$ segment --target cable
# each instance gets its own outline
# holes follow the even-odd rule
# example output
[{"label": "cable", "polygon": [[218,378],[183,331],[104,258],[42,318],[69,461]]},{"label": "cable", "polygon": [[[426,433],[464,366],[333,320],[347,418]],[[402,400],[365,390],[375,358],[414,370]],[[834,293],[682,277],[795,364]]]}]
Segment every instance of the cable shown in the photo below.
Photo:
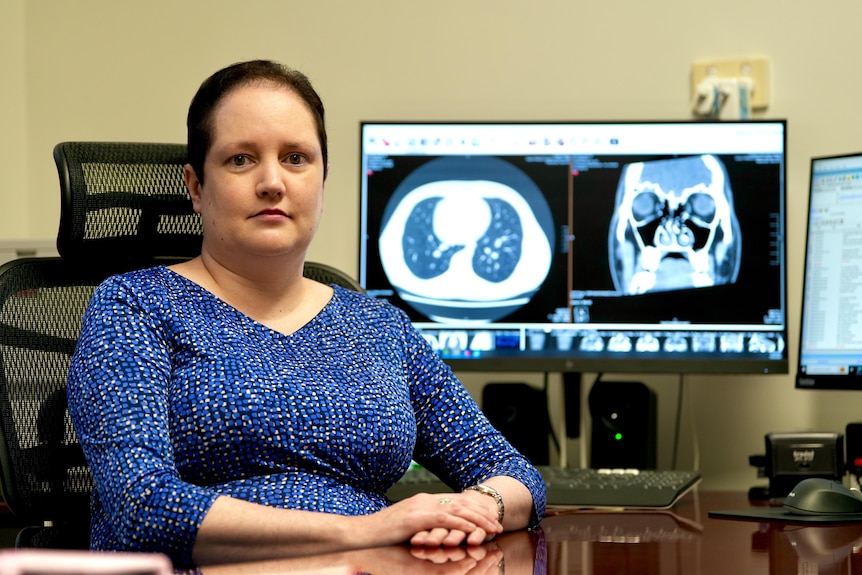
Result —
[{"label": "cable", "polygon": [[692,460],[693,458],[692,470],[699,470],[699,445],[696,426],[691,402],[690,393],[684,393],[687,386],[687,380],[685,375],[680,372],[678,382],[678,390],[677,409],[674,436],[672,462],[672,469],[677,469],[678,460],[679,444],[681,440],[681,423],[684,404],[688,412],[691,432],[692,444]]},{"label": "cable", "polygon": [[[582,445],[581,454],[581,468],[587,468],[591,467],[592,449],[593,445],[592,444],[593,439],[592,434],[592,428],[590,431],[590,441],[589,445]],[[597,372],[591,388],[595,386],[600,382],[604,372]],[[592,419],[592,413],[587,402],[586,410],[590,415],[590,419]],[[583,428],[585,429],[589,427],[584,420]],[[581,418],[585,420],[587,418]]]},{"label": "cable", "polygon": [[[551,422],[549,413],[546,411],[547,431],[550,436],[559,456],[562,457],[562,450],[560,442],[555,430]],[[547,410],[548,400],[549,374],[547,371],[543,373],[543,389],[545,410]]]},{"label": "cable", "polygon": [[684,395],[683,374],[679,372],[678,378],[677,405],[675,423],[674,436],[671,466],[672,469],[677,470],[679,446],[681,435],[680,431],[681,425],[683,399]]},{"label": "cable", "polygon": [[[696,418],[694,417],[693,408],[691,401],[691,393],[686,393],[686,405],[688,410],[690,426],[691,431],[690,435],[692,439],[692,470],[699,470],[700,459],[698,435],[696,425]],[[687,387],[687,378],[683,377],[683,382]]]}]

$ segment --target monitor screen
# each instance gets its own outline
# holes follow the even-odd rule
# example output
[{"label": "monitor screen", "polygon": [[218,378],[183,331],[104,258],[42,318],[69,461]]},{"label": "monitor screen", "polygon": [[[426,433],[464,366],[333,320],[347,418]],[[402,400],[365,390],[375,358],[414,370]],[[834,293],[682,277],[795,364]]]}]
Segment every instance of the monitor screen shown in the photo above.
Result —
[{"label": "monitor screen", "polygon": [[744,122],[586,122],[518,123],[362,122],[359,281],[371,296],[385,299],[404,310],[432,347],[456,370],[679,373],[787,373],[785,262],[785,160],[786,124],[783,120]]},{"label": "monitor screen", "polygon": [[862,284],[859,280],[862,269],[862,153],[857,154],[815,158],[811,159],[806,252],[805,260],[799,355],[796,383],[797,388],[822,389],[862,389]]}]

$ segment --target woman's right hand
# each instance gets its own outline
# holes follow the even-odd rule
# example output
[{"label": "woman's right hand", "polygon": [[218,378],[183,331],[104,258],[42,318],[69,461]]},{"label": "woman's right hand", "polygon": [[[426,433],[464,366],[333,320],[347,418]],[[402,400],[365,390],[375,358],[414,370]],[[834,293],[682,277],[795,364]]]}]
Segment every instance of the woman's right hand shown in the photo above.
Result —
[{"label": "woman's right hand", "polygon": [[372,517],[380,521],[381,528],[387,533],[380,533],[378,544],[395,544],[408,542],[412,545],[426,547],[455,547],[465,543],[469,545],[480,545],[502,532],[502,525],[498,522],[496,508],[488,505],[484,498],[473,497],[464,493],[441,493],[437,494],[421,493],[398,502],[387,508],[375,513]]}]

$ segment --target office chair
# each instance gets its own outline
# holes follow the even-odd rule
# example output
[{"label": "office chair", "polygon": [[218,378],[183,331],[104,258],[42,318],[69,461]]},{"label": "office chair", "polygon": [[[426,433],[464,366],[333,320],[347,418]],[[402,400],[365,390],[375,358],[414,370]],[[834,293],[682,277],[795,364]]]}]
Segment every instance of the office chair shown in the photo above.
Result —
[{"label": "office chair", "polygon": [[[65,142],[54,147],[54,158],[60,182],[61,214],[57,242],[59,257],[18,259],[0,266],[0,493],[12,513],[27,526],[18,533],[17,547],[86,548],[89,544],[89,496],[93,483],[66,408],[66,381],[70,360],[80,331],[82,315],[96,286],[111,275],[158,264],[171,264],[200,254],[202,232],[199,215],[195,214],[182,177],[186,147],[178,144],[93,142]],[[363,291],[353,279],[327,264],[307,262],[304,273],[309,277]]]},{"label": "office chair", "polygon": [[65,387],[67,370],[80,328],[81,316],[94,288],[105,276],[94,268],[77,266],[60,258],[23,258],[4,264],[0,269],[0,483],[4,500],[10,509],[23,524],[41,527],[27,528],[18,533],[17,546],[73,548],[86,547],[89,517],[89,494],[92,482],[67,413]]},{"label": "office chair", "polygon": [[87,548],[89,543],[89,495],[93,483],[68,415],[65,390],[68,367],[80,331],[82,314],[96,286],[110,275],[153,264],[180,261],[198,254],[201,243],[200,219],[194,214],[181,176],[186,153],[183,145],[91,142],[70,142],[57,145],[53,151],[60,181],[61,215],[57,241],[60,258],[19,258],[0,267],[0,489],[7,506],[26,527],[17,535],[17,547]]},{"label": "office chair", "polygon": [[304,265],[303,275],[304,276],[325,284],[333,284],[365,294],[364,288],[353,278],[344,272],[330,265],[318,262],[310,262],[306,261]]}]

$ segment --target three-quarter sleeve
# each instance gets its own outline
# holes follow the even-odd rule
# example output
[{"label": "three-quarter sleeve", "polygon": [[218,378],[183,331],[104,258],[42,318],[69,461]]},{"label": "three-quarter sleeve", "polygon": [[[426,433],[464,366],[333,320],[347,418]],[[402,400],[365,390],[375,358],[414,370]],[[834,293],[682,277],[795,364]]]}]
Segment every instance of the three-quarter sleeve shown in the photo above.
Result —
[{"label": "three-quarter sleeve", "polygon": [[93,506],[108,522],[95,523],[91,539],[96,545],[109,541],[124,550],[165,552],[179,565],[188,564],[198,527],[217,494],[182,481],[174,464],[168,417],[168,396],[170,392],[171,341],[155,320],[158,315],[151,302],[128,289],[120,279],[114,278],[105,282],[97,289],[85,314],[80,339],[71,363],[68,381],[69,410],[95,482]]},{"label": "three-quarter sleeve", "polygon": [[404,316],[402,327],[406,344],[406,364],[412,383],[411,397],[417,421],[417,442],[415,459],[459,490],[494,476],[509,476],[523,483],[532,494],[533,504],[531,526],[536,526],[544,514],[546,502],[546,486],[539,472],[490,422],[449,367],[436,354],[430,346],[412,327]]}]

